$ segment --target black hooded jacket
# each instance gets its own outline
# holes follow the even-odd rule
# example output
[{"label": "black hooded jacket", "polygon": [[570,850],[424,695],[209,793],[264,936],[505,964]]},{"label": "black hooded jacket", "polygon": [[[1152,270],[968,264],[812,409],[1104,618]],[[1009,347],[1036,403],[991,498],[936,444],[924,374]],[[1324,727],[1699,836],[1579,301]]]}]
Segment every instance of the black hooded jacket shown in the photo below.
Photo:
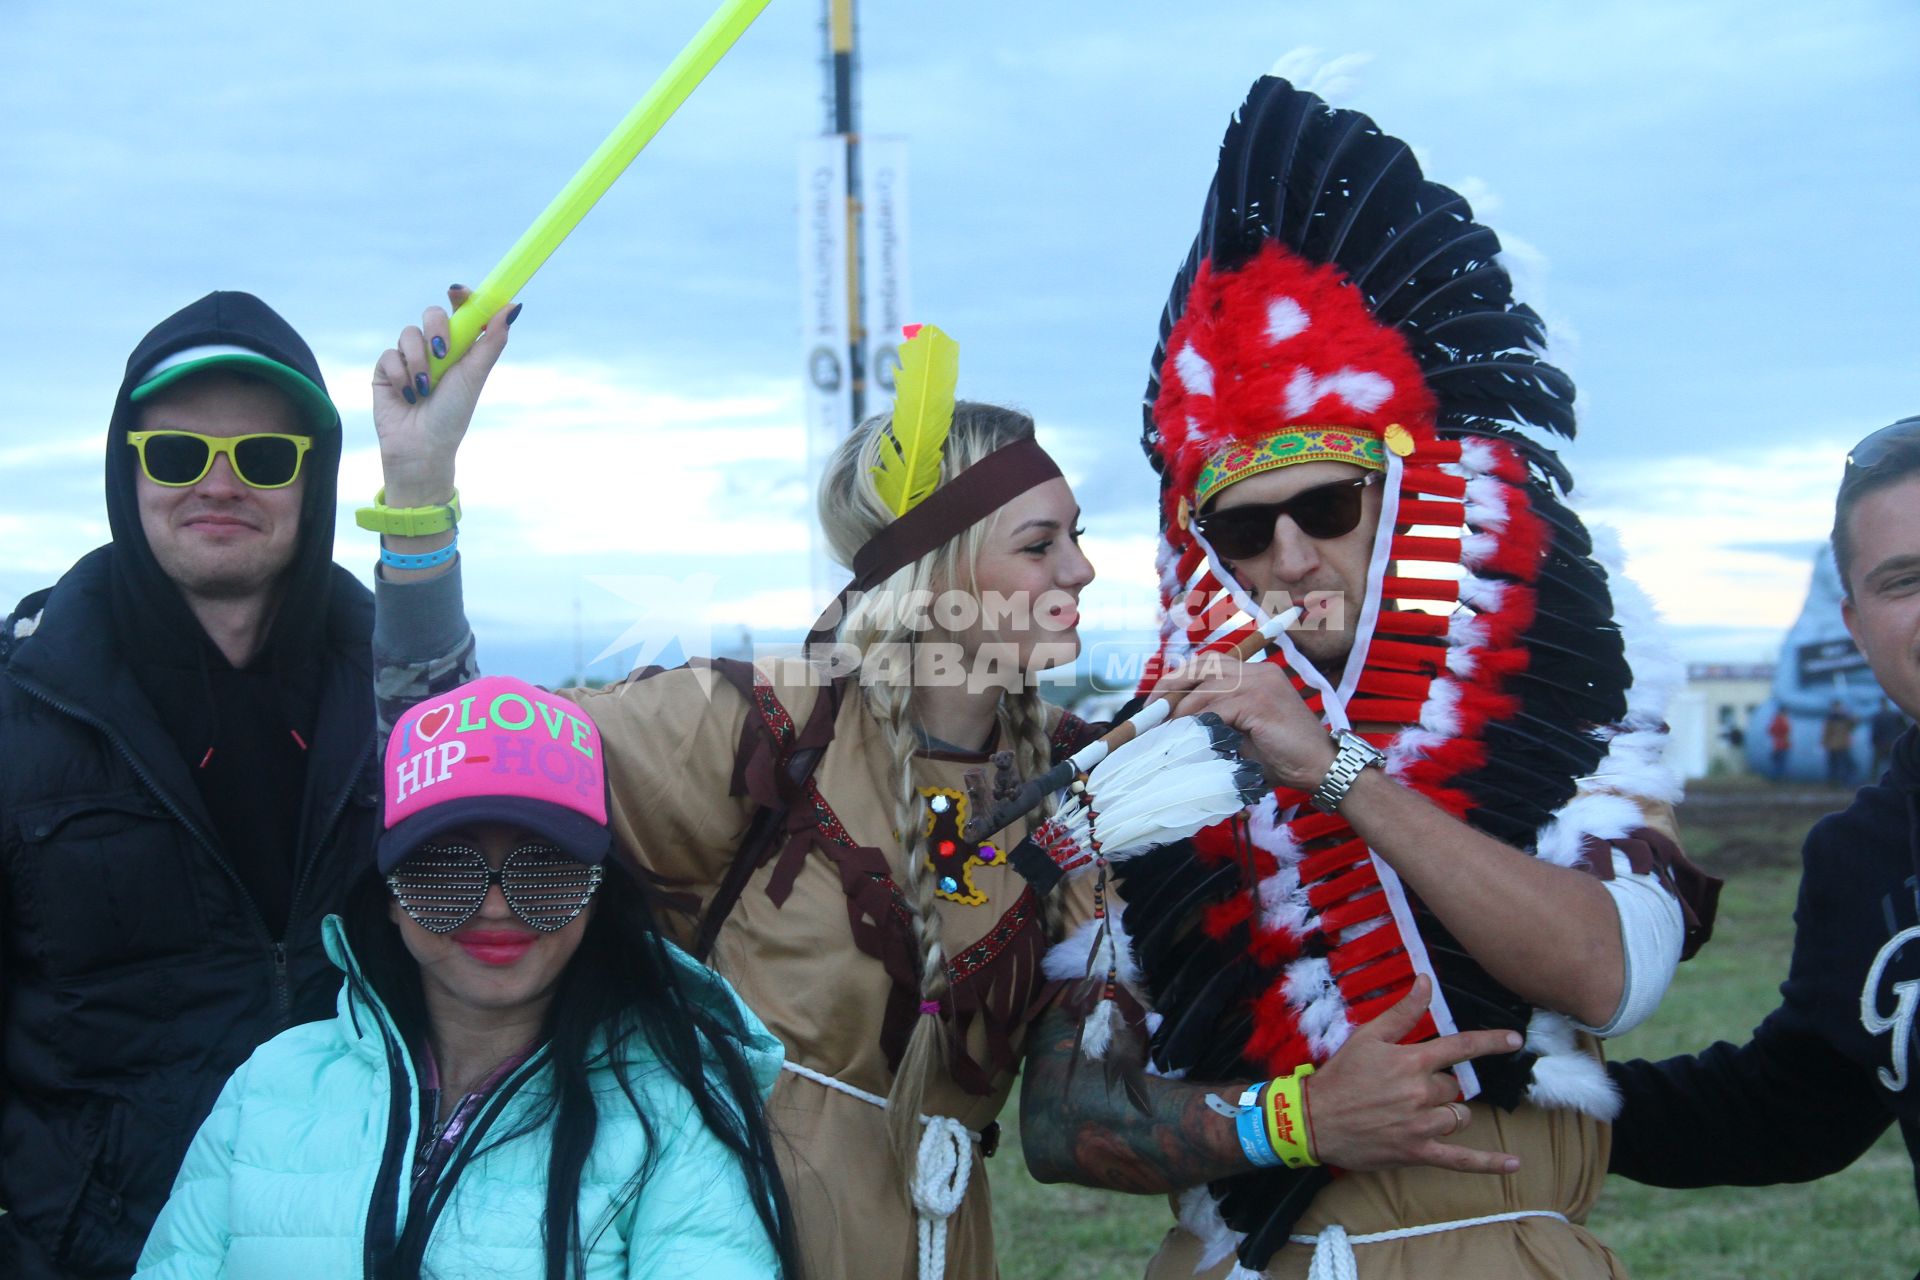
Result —
[{"label": "black hooded jacket", "polygon": [[1911,728],[1896,742],[1888,770],[1877,785],[1861,788],[1849,809],[1818,821],[1806,837],[1792,957],[1780,1004],[1739,1048],[1721,1041],[1697,1055],[1613,1064],[1609,1069],[1624,1094],[1625,1106],[1613,1129],[1611,1171],[1643,1183],[1676,1188],[1808,1181],[1838,1171],[1863,1154],[1890,1124],[1898,1123],[1920,1180],[1920,1038],[1912,1035],[1920,1003],[1920,739]]},{"label": "black hooded jacket", "polygon": [[338,421],[316,431],[306,459],[298,548],[262,651],[238,670],[215,647],[150,551],[134,496],[137,460],[124,435],[138,420],[129,392],[158,359],[198,345],[238,345],[274,358],[324,385],[310,349],[277,314],[249,294],[212,293],[157,326],[131,355],[107,434],[106,491],[113,542],[84,556],[53,588],[30,595],[0,627],[0,1060],[0,1277],[127,1276],[188,1144],[228,1076],[257,1045],[291,1024],[330,1016],[339,975],[322,954],[317,923],[370,866],[378,818],[369,651],[371,595],[331,559],[341,438]]}]

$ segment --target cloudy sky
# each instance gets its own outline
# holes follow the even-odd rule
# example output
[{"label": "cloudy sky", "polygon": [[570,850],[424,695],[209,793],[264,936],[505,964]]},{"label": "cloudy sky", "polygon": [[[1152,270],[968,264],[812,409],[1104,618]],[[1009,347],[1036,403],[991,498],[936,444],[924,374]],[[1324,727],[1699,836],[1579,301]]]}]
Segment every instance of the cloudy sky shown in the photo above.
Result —
[{"label": "cloudy sky", "polygon": [[[1847,443],[1920,405],[1914,299],[1920,296],[1920,11],[1904,0],[1833,0],[1818,5],[1395,3],[870,0],[860,7],[864,128],[910,138],[913,309],[961,339],[964,394],[1027,407],[1078,486],[1101,579],[1088,598],[1091,625],[1137,620],[1150,583],[1152,479],[1137,451],[1140,395],[1164,291],[1191,238],[1221,130],[1251,80],[1284,59],[1415,145],[1430,176],[1461,188],[1505,241],[1581,390],[1577,504],[1620,530],[1633,566],[1696,659],[1765,657],[1798,608]],[[0,591],[7,601],[49,581],[104,535],[99,440],[126,353],[150,324],[212,287],[254,290],[287,315],[318,351],[350,432],[338,556],[364,575],[375,551],[349,514],[379,483],[365,385],[374,357],[448,283],[481,277],[708,14],[706,0],[273,6],[212,0],[96,5],[3,0],[0,15]],[[590,658],[650,611],[693,615],[715,640],[805,624],[809,503],[801,437],[795,148],[822,124],[820,0],[777,1],[523,295],[527,308],[461,464],[469,602],[485,641],[546,648],[526,676],[562,675],[576,626]]]}]

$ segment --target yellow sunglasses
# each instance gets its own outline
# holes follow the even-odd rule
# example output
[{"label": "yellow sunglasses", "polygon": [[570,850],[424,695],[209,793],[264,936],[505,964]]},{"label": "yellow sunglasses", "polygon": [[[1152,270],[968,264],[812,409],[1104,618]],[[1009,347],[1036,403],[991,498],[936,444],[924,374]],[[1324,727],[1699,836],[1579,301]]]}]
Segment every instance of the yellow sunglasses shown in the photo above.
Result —
[{"label": "yellow sunglasses", "polygon": [[188,487],[201,481],[210,471],[215,457],[225,454],[235,475],[244,483],[256,489],[283,489],[297,479],[304,456],[312,444],[312,437],[278,433],[260,433],[220,438],[182,430],[128,431],[127,442],[137,449],[143,471],[152,482],[163,487]]}]

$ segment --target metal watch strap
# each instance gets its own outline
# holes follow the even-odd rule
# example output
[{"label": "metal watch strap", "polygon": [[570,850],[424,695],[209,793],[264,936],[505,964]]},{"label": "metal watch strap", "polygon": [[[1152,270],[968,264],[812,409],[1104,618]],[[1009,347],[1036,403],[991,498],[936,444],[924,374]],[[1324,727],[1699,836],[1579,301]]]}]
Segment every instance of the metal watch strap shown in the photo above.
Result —
[{"label": "metal watch strap", "polygon": [[1310,801],[1317,810],[1330,815],[1335,813],[1361,772],[1368,766],[1384,764],[1385,754],[1350,730],[1343,729],[1333,736],[1339,749],[1323,780],[1310,796]]}]

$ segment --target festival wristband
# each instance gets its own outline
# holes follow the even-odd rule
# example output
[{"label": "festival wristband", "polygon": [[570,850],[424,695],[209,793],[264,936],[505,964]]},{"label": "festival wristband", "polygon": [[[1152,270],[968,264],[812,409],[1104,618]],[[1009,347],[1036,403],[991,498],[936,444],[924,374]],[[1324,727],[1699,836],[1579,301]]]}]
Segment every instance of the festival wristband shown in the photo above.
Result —
[{"label": "festival wristband", "polygon": [[1274,1167],[1282,1164],[1282,1159],[1270,1142],[1260,1101],[1265,1085],[1254,1085],[1245,1090],[1238,1100],[1239,1106],[1235,1119],[1236,1134],[1246,1158],[1257,1167]]},{"label": "festival wristband", "polygon": [[406,570],[420,570],[434,568],[447,563],[455,557],[457,545],[457,536],[443,547],[423,554],[407,554],[395,552],[382,546],[379,563],[391,568]]},{"label": "festival wristband", "polygon": [[355,524],[363,529],[390,536],[425,536],[444,532],[456,527],[462,515],[457,487],[447,504],[420,507],[398,508],[385,506],[385,490],[383,486],[376,494],[373,505],[356,509]]},{"label": "festival wristband", "polygon": [[1266,1135],[1279,1160],[1295,1170],[1320,1164],[1312,1150],[1309,1124],[1304,1096],[1304,1081],[1315,1069],[1309,1062],[1297,1068],[1292,1075],[1275,1079],[1266,1086],[1260,1097],[1260,1108],[1265,1124]]}]

